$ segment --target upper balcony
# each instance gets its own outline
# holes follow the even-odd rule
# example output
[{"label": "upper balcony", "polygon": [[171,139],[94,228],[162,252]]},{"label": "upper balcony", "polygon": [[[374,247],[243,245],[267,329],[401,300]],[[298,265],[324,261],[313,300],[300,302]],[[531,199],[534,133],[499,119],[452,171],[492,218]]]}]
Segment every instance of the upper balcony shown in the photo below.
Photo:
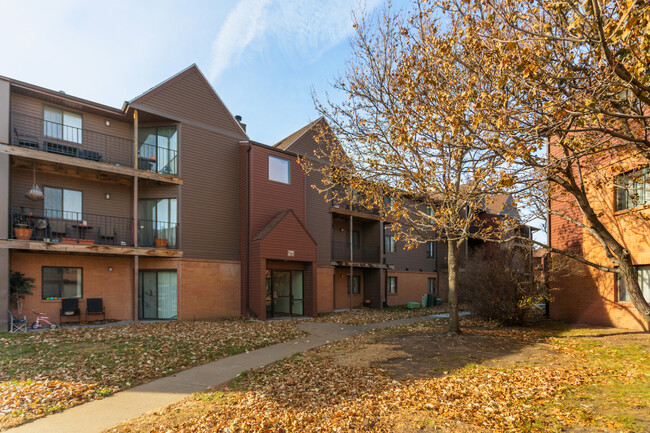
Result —
[{"label": "upper balcony", "polygon": [[158,133],[151,134],[151,131],[165,128],[139,128],[143,135],[139,141],[137,159],[137,170],[134,166],[134,140],[98,132],[81,127],[81,120],[47,120],[46,116],[40,118],[13,111],[11,118],[11,138],[10,143],[14,148],[0,146],[0,150],[15,156],[42,160],[50,163],[61,164],[130,177],[139,177],[165,183],[182,184],[182,180],[178,176],[176,138],[176,128],[172,127],[174,138],[160,139]]},{"label": "upper balcony", "polygon": [[380,248],[377,246],[356,245],[350,251],[350,243],[346,242],[332,241],[332,260],[336,262],[370,263],[380,263]]},{"label": "upper balcony", "polygon": [[139,220],[138,229],[138,247],[134,248],[134,234],[132,218],[66,211],[54,209],[39,209],[22,206],[13,206],[10,210],[9,220],[11,225],[9,232],[9,240],[0,246],[15,249],[125,255],[139,255],[169,257],[181,257],[183,252],[177,250],[177,224],[159,221]]},{"label": "upper balcony", "polygon": [[123,138],[60,123],[13,112],[11,129],[12,145],[35,150],[92,161],[101,162],[118,166],[133,167],[133,140]]}]

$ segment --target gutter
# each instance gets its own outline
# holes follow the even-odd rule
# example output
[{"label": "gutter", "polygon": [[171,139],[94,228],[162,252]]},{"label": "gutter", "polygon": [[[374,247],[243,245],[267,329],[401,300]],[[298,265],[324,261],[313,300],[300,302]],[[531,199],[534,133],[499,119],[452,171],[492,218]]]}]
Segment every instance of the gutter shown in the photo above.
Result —
[{"label": "gutter", "polygon": [[246,151],[246,174],[246,209],[245,222],[246,226],[245,231],[245,258],[246,266],[245,264],[246,280],[246,311],[251,317],[258,318],[257,314],[250,309],[250,285],[249,258],[250,236],[250,183],[249,179],[250,173],[250,153],[252,146],[250,139],[248,142],[248,147]]}]

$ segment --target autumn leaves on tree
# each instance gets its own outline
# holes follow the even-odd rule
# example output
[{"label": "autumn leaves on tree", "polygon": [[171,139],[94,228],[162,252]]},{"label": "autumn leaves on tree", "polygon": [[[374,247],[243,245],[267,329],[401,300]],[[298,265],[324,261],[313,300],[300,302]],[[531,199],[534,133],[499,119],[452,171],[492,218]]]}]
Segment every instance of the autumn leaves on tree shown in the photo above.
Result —
[{"label": "autumn leaves on tree", "polygon": [[[642,0],[588,0],[581,2],[549,2],[541,0],[456,0],[431,2],[416,0],[409,11],[394,12],[389,5],[380,16],[361,15],[355,20],[354,51],[344,73],[332,86],[345,100],[314,100],[330,129],[322,130],[319,157],[329,163],[315,167],[323,176],[322,192],[332,199],[380,210],[397,236],[411,246],[430,241],[444,242],[448,245],[450,331],[457,332],[458,251],[461,244],[470,238],[504,242],[510,239],[515,220],[488,224],[479,216],[486,199],[498,193],[514,193],[519,200],[571,221],[591,235],[603,249],[610,263],[596,263],[571,250],[557,250],[596,268],[621,275],[640,314],[650,321],[650,308],[641,295],[631,254],[607,226],[595,200],[598,190],[624,188],[617,180],[621,172],[647,165],[650,149],[648,123],[650,44],[650,7]],[[568,206],[547,208],[548,195]]]}]

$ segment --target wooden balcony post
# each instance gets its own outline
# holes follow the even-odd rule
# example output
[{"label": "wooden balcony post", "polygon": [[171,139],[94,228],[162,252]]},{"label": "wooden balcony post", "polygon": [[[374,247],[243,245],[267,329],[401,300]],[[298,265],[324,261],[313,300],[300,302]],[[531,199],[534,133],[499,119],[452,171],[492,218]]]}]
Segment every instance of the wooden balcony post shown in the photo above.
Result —
[{"label": "wooden balcony post", "polygon": [[138,140],[139,120],[138,111],[136,108],[134,111],[134,128],[133,151],[133,167],[138,170]]}]

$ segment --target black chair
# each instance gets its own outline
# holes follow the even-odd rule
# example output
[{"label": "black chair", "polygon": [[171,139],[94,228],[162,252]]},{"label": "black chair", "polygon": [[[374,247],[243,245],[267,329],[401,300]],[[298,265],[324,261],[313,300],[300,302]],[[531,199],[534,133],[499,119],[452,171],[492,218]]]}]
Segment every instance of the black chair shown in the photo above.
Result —
[{"label": "black chair", "polygon": [[88,315],[102,315],[102,320],[105,320],[105,310],[103,306],[103,302],[102,298],[88,298],[86,302],[86,320],[88,320]]},{"label": "black chair", "polygon": [[60,314],[60,323],[63,324],[62,317],[71,317],[78,316],[78,323],[81,323],[81,318],[78,300],[77,298],[72,298],[70,299],[62,299]]}]

